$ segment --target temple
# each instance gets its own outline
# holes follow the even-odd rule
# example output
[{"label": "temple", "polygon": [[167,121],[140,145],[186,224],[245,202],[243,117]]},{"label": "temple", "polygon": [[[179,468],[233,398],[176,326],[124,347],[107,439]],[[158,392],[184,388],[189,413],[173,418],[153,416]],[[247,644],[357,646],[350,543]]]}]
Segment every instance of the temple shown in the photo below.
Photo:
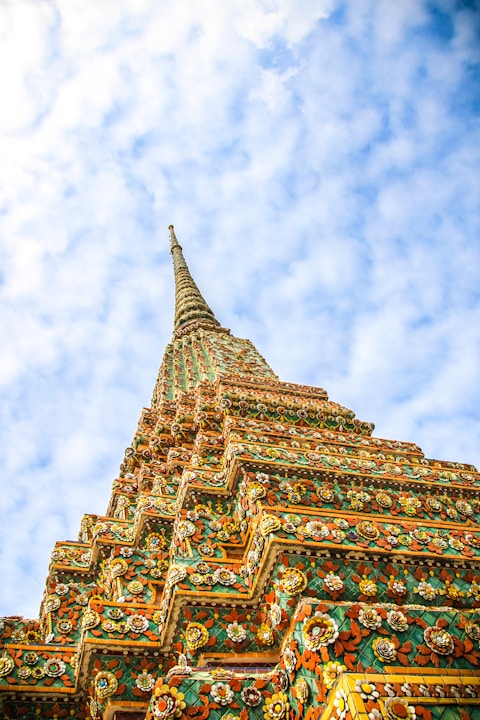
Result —
[{"label": "temple", "polygon": [[57,543],[53,551],[38,621],[9,617],[0,620],[0,716],[7,719],[70,718],[81,720],[165,720],[169,718],[248,720],[352,719],[367,720],[474,720],[480,718],[480,583],[479,474],[472,465],[427,459],[416,444],[372,437],[373,424],[357,419],[352,411],[329,399],[325,390],[281,381],[249,340],[237,338],[220,324],[191,276],[172,226],[170,236],[175,279],[174,337],[165,351],[149,408],[143,410],[131,446],[126,449],[105,515],[84,515],[77,541]]}]

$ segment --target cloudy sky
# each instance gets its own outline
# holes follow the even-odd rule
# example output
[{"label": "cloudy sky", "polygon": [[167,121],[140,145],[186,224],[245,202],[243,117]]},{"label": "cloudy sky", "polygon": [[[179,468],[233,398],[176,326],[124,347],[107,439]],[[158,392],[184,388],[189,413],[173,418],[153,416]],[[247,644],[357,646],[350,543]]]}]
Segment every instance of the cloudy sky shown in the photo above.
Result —
[{"label": "cloudy sky", "polygon": [[230,0],[4,0],[0,5],[0,159],[1,427],[0,564],[0,614],[37,615],[50,553],[56,539],[76,539],[83,512],[103,513],[126,446],[130,444],[142,406],[148,406],[161,357],[172,331],[173,285],[167,226],[172,222],[194,276],[221,323],[253,341],[282,379],[324,387],[333,399],[353,409],[361,419],[376,422],[375,435],[417,442],[430,457],[480,464],[480,270],[479,219],[480,18],[474,2],[403,0]]}]

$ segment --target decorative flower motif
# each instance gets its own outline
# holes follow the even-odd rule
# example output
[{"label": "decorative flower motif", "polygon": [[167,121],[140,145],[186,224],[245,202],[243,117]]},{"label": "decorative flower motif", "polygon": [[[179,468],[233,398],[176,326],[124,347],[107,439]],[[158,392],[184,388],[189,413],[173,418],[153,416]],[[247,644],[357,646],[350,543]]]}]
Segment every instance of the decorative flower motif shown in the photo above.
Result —
[{"label": "decorative flower motif", "polygon": [[245,688],[241,692],[241,696],[243,701],[247,706],[254,707],[258,706],[262,700],[262,695],[260,691],[254,687],[250,686]]},{"label": "decorative flower motif", "polygon": [[333,643],[339,635],[338,627],[336,621],[326,614],[316,612],[314,616],[305,620],[302,636],[307,649],[314,651],[323,646]]},{"label": "decorative flower motif", "polygon": [[214,701],[221,705],[228,705],[232,702],[234,695],[232,688],[226,683],[220,682],[216,682],[211,688],[210,693]]},{"label": "decorative flower motif", "polygon": [[467,502],[463,500],[458,500],[456,503],[456,507],[459,512],[463,515],[467,516],[471,516],[473,513],[473,509],[471,505]]},{"label": "decorative flower motif", "polygon": [[473,547],[480,548],[480,536],[472,534],[473,533],[466,533],[464,537],[465,542],[469,545]]},{"label": "decorative flower motif", "polygon": [[372,646],[375,655],[382,663],[391,662],[396,659],[397,653],[396,648],[393,642],[386,638],[376,638],[373,642]]},{"label": "decorative flower motif", "polygon": [[13,658],[8,655],[6,656],[0,657],[0,677],[3,677],[11,673],[15,665]]},{"label": "decorative flower motif", "polygon": [[281,607],[277,603],[273,603],[270,608],[269,613],[270,619],[274,627],[276,627],[281,623],[282,619],[282,612]]},{"label": "decorative flower motif", "polygon": [[25,665],[23,666],[22,666],[17,670],[17,674],[20,679],[26,679],[30,676],[32,672],[31,668]]},{"label": "decorative flower motif", "polygon": [[171,565],[168,574],[168,582],[171,586],[180,582],[185,578],[187,573],[185,567],[176,565]]},{"label": "decorative flower motif", "polygon": [[387,588],[387,590],[390,595],[398,598],[402,598],[406,596],[408,592],[407,588],[404,582],[401,580],[396,579],[391,575]]},{"label": "decorative flower motif", "polygon": [[155,683],[155,680],[153,676],[145,670],[143,670],[142,673],[137,676],[136,681],[136,686],[143,692],[147,692],[151,691]]},{"label": "decorative flower motif", "polygon": [[335,528],[331,530],[332,538],[335,542],[341,542],[345,539],[346,535],[345,531],[339,528]]},{"label": "decorative flower motif", "polygon": [[60,596],[66,595],[69,591],[69,586],[66,584],[62,583],[58,583],[55,587],[55,593]]},{"label": "decorative flower motif", "polygon": [[296,568],[287,568],[284,573],[282,579],[283,590],[289,595],[294,596],[298,595],[303,592],[307,585],[307,577],[302,571]]},{"label": "decorative flower motif", "polygon": [[426,581],[421,581],[416,589],[416,591],[420,596],[426,600],[433,600],[436,596],[436,591],[434,587],[430,583]]},{"label": "decorative flower motif", "polygon": [[392,525],[388,524],[390,525],[385,525],[385,530],[390,534],[397,537],[402,533],[401,528],[395,525]]},{"label": "decorative flower motif", "polygon": [[257,482],[251,482],[248,486],[246,493],[249,500],[254,501],[258,500],[266,496],[266,491],[265,487],[261,484]]},{"label": "decorative flower motif", "polygon": [[320,499],[324,502],[330,502],[334,499],[334,495],[333,491],[329,488],[321,488],[319,492]]},{"label": "decorative flower motif", "polygon": [[59,608],[61,603],[60,599],[57,595],[53,594],[48,596],[47,597],[45,601],[45,608],[46,612],[52,612]]},{"label": "decorative flower motif", "polygon": [[70,620],[66,619],[60,621],[57,626],[59,631],[63,634],[68,634],[72,629],[72,624]]},{"label": "decorative flower motif", "polygon": [[267,484],[269,482],[269,478],[268,474],[260,472],[258,472],[255,477],[257,481],[263,484]]},{"label": "decorative flower motif", "polygon": [[461,552],[463,550],[465,546],[464,544],[459,538],[455,537],[450,537],[448,542],[451,548]]},{"label": "decorative flower motif", "polygon": [[126,560],[122,558],[118,557],[112,561],[110,566],[112,577],[116,578],[121,576],[127,572],[128,568],[128,564]]},{"label": "decorative flower motif", "polygon": [[387,613],[387,622],[394,631],[401,632],[405,632],[408,628],[408,622],[406,617],[402,611],[398,610],[392,610]]},{"label": "decorative flower motif", "polygon": [[445,595],[450,599],[455,600],[463,596],[463,592],[456,586],[453,584],[447,582],[445,588]]},{"label": "decorative flower motif", "polygon": [[113,620],[119,620],[123,617],[124,613],[123,612],[120,608],[116,607],[113,607],[108,610],[108,617],[112,619]]},{"label": "decorative flower motif", "polygon": [[385,710],[389,719],[392,720],[416,720],[415,708],[408,704],[408,700],[406,698],[392,697],[385,700]]},{"label": "decorative flower motif", "polygon": [[304,678],[299,678],[294,686],[295,693],[298,700],[304,704],[307,700],[309,695],[309,688],[307,683]]},{"label": "decorative flower motif", "polygon": [[272,695],[272,698],[267,698],[264,706],[263,707],[263,711],[265,720],[281,720],[287,716],[290,707],[286,693],[281,691]]},{"label": "decorative flower motif", "polygon": [[35,665],[38,661],[38,654],[32,651],[30,651],[24,654],[24,662],[31,666]]},{"label": "decorative flower motif", "polygon": [[323,667],[322,673],[323,679],[326,689],[331,689],[335,683],[339,675],[347,669],[345,665],[335,661],[328,661]]},{"label": "decorative flower motif", "polygon": [[363,510],[364,508],[364,503],[357,497],[355,497],[351,499],[350,504],[353,511],[359,512]]},{"label": "decorative flower motif", "polygon": [[178,691],[176,687],[170,687],[166,684],[155,688],[154,700],[152,710],[154,718],[158,720],[164,720],[167,718],[180,717],[186,706],[184,699],[184,694]]},{"label": "decorative flower motif", "polygon": [[234,584],[237,580],[236,575],[231,569],[219,567],[214,572],[214,574],[216,581],[225,586],[229,586]]},{"label": "decorative flower motif", "polygon": [[226,632],[230,640],[236,643],[241,642],[246,639],[246,631],[244,627],[236,622],[234,622],[227,625]]},{"label": "decorative flower motif", "polygon": [[120,548],[120,553],[123,557],[127,558],[132,556],[133,554],[133,548],[125,546]]},{"label": "decorative flower motif", "polygon": [[410,534],[413,539],[420,544],[424,544],[428,543],[429,539],[429,536],[427,532],[419,528],[415,528],[414,530],[410,532]]},{"label": "decorative flower motif", "polygon": [[349,708],[346,695],[343,689],[341,689],[336,692],[334,701],[335,713],[336,717],[340,720],[345,720],[346,715],[349,710]]},{"label": "decorative flower motif", "polygon": [[306,535],[310,535],[315,538],[326,538],[329,534],[329,530],[327,526],[322,523],[318,521],[308,521],[305,526]]},{"label": "decorative flower motif", "polygon": [[127,617],[126,623],[130,631],[134,633],[139,634],[143,633],[149,628],[149,623],[146,617],[140,614],[134,614]]},{"label": "decorative flower motif", "polygon": [[377,584],[372,580],[368,580],[367,576],[363,576],[363,577],[359,584],[359,587],[361,594],[371,597],[375,596],[377,593]]},{"label": "decorative flower motif", "polygon": [[407,514],[411,515],[415,515],[418,508],[421,507],[421,502],[418,498],[412,497],[401,496],[399,499],[399,503]]},{"label": "decorative flower motif", "polygon": [[293,650],[289,648],[286,648],[283,653],[283,656],[285,667],[288,673],[293,673],[296,667],[296,656]]},{"label": "decorative flower motif", "polygon": [[[18,628],[12,632],[12,633],[11,637],[14,643],[21,643],[25,641],[25,637],[26,637],[25,633],[22,629]],[[36,634],[37,636],[38,638],[38,634]]]},{"label": "decorative flower motif", "polygon": [[65,663],[62,661],[54,658],[50,658],[44,665],[44,673],[50,677],[57,677],[64,674],[65,670]]},{"label": "decorative flower motif", "polygon": [[153,550],[162,549],[166,547],[166,542],[165,537],[158,533],[152,532],[147,535],[146,540],[146,545],[148,550]]},{"label": "decorative flower motif", "polygon": [[261,643],[265,645],[270,646],[274,644],[275,640],[273,631],[269,625],[262,623],[258,629],[257,636]]},{"label": "decorative flower motif", "polygon": [[[296,483],[292,486],[291,484],[286,482],[281,484],[283,485],[282,490],[287,492],[287,497],[290,502],[294,504],[299,504],[306,493],[306,489],[304,485],[300,483]],[[300,447],[296,441],[292,441],[291,445]]]},{"label": "decorative flower motif", "polygon": [[114,674],[110,672],[106,671],[101,671],[96,675],[94,682],[95,689],[98,697],[103,698],[109,697],[115,693],[118,687],[118,682]]},{"label": "decorative flower motif", "polygon": [[42,679],[45,675],[45,673],[43,667],[37,666],[32,669],[32,671],[31,676],[36,680]]},{"label": "decorative flower motif", "polygon": [[190,650],[195,650],[206,645],[209,639],[208,631],[202,623],[193,622],[189,622],[185,631],[185,637],[187,645]]},{"label": "decorative flower motif", "polygon": [[263,536],[273,533],[281,527],[281,523],[279,519],[275,516],[271,515],[263,515],[260,522],[260,531]]},{"label": "decorative flower motif", "polygon": [[199,548],[199,552],[203,555],[209,557],[210,557],[214,554],[214,550],[212,546],[208,544],[201,544]]},{"label": "decorative flower motif", "polygon": [[287,674],[280,667],[277,671],[272,678],[272,680],[276,685],[279,690],[286,690],[289,685],[289,680]]},{"label": "decorative flower motif", "polygon": [[376,629],[380,627],[382,623],[382,618],[379,614],[375,608],[368,606],[360,609],[358,619],[361,624],[365,627],[371,629]]},{"label": "decorative flower motif", "polygon": [[87,609],[83,616],[82,626],[86,629],[90,629],[96,627],[100,622],[100,615],[95,611],[91,609]]},{"label": "decorative flower motif", "polygon": [[431,626],[424,629],[424,639],[427,646],[437,654],[448,655],[454,651],[454,641],[452,636],[447,631],[436,626]]},{"label": "decorative flower motif", "polygon": [[392,506],[393,502],[392,498],[386,493],[384,492],[379,492],[375,497],[377,504],[384,508],[388,508]]},{"label": "decorative flower motif", "polygon": [[141,582],[137,580],[133,580],[127,584],[127,588],[132,595],[137,595],[142,593],[144,589],[144,588],[143,584]]},{"label": "decorative flower motif", "polygon": [[432,539],[432,542],[433,546],[440,550],[444,550],[448,547],[448,543],[442,538],[440,537],[436,537]]},{"label": "decorative flower motif", "polygon": [[366,701],[369,700],[376,701],[380,694],[376,689],[376,686],[372,683],[367,682],[369,681],[358,679],[360,680],[356,680],[355,690],[360,693],[361,698]]},{"label": "decorative flower motif", "polygon": [[480,641],[480,625],[472,621],[466,623],[465,628],[465,632],[469,638],[475,641]]},{"label": "decorative flower motif", "polygon": [[378,529],[372,522],[366,520],[360,522],[356,527],[358,534],[367,539],[373,542],[379,538],[380,533]]},{"label": "decorative flower motif", "polygon": [[[35,630],[31,629],[25,633],[24,638],[24,642],[29,643],[36,644],[41,642],[41,633]],[[12,637],[13,639],[13,635],[12,633]]]},{"label": "decorative flower motif", "polygon": [[432,511],[436,512],[440,512],[442,508],[442,504],[440,500],[435,497],[431,497],[427,498],[426,503]]},{"label": "decorative flower motif", "polygon": [[179,521],[176,528],[178,537],[182,540],[186,538],[194,535],[196,531],[196,525],[190,521],[186,520],[181,520],[183,521]]}]

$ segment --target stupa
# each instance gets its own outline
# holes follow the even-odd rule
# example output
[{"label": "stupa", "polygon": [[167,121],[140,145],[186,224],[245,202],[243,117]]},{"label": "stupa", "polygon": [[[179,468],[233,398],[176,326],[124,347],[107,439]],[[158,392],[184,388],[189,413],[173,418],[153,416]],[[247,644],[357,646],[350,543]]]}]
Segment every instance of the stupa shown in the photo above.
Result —
[{"label": "stupa", "polygon": [[7,719],[61,718],[117,720],[188,718],[195,720],[296,720],[305,719],[362,720],[474,720],[480,717],[480,585],[479,474],[472,465],[427,459],[416,444],[372,437],[373,424],[358,420],[352,411],[330,400],[325,390],[281,381],[249,340],[236,338],[219,323],[191,276],[173,228],[169,226],[175,279],[174,335],[165,352],[149,409],[143,409],[131,446],[126,449],[105,516],[84,515],[78,541],[55,544],[38,621],[4,617],[0,626],[0,715]]}]

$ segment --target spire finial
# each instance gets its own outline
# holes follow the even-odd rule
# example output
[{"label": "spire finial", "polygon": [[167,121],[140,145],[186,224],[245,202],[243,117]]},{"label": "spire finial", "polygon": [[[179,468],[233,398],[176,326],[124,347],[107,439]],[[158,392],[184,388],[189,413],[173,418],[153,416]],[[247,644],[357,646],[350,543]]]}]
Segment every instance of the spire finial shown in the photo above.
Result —
[{"label": "spire finial", "polygon": [[172,249],[174,245],[178,245],[181,248],[176,237],[173,224],[170,224],[168,228],[170,232],[170,237],[171,245]]},{"label": "spire finial", "polygon": [[175,280],[175,309],[174,330],[175,332],[192,322],[201,320],[216,327],[221,327],[199,290],[191,275],[183,255],[182,249],[175,235],[174,227],[171,223],[168,228],[170,233],[170,250],[172,255],[173,261]]}]

